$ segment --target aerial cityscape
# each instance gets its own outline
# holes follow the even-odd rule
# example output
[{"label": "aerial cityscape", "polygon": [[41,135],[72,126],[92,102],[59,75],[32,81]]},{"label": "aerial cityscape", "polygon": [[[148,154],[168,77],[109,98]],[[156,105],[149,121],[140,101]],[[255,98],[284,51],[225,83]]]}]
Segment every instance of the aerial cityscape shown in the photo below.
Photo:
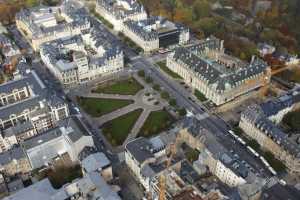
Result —
[{"label": "aerial cityscape", "polygon": [[7,200],[300,200],[300,56],[300,0],[293,0],[0,0],[0,199]]}]

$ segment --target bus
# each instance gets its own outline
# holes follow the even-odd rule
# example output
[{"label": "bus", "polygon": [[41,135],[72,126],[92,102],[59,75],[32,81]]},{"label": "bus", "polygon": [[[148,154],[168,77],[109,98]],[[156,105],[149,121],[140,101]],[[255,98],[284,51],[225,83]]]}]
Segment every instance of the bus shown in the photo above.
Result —
[{"label": "bus", "polygon": [[260,156],[260,159],[266,167],[269,167],[270,166],[268,162],[266,161],[264,157]]},{"label": "bus", "polygon": [[254,149],[249,146],[247,146],[247,148],[251,153],[257,157],[259,157],[259,155]]},{"label": "bus", "polygon": [[277,175],[276,171],[270,166],[269,165],[268,169],[275,177]]}]

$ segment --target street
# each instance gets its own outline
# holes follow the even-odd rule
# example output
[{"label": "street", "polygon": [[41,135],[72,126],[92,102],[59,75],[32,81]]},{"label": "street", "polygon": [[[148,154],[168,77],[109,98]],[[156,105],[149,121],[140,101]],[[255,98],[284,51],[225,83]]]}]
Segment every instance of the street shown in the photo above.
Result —
[{"label": "street", "polygon": [[[261,171],[261,176],[268,178],[269,174],[266,169],[263,171],[259,169],[265,168],[260,161],[249,153],[244,146],[242,146],[229,136],[228,131],[230,128],[224,121],[217,116],[211,115],[205,106],[195,99],[191,93],[178,82],[161,73],[160,69],[154,65],[154,63],[165,59],[168,54],[155,54],[151,56],[138,55],[118,38],[116,34],[103,27],[103,30],[107,31],[108,38],[117,42],[123,49],[125,55],[129,61],[129,65],[132,66],[133,70],[144,70],[147,75],[151,76],[156,83],[161,85],[165,90],[169,92],[172,97],[176,99],[177,103],[198,117],[201,121],[204,127],[211,131],[222,144],[227,147],[233,152],[238,155],[240,159],[248,163],[251,163],[251,167],[256,171]],[[28,55],[32,61],[32,67],[39,75],[48,87],[51,92],[61,98],[66,99],[64,90],[56,78],[52,75],[44,64],[40,60],[39,56],[31,53],[32,51],[26,40],[13,25],[10,30],[15,39],[16,43],[22,48],[27,49]],[[98,149],[103,152],[111,159],[114,166],[118,166],[119,162],[118,155],[111,152],[110,145],[104,142],[104,137],[98,127],[97,127],[89,120],[87,120],[87,116],[81,113],[84,121],[86,123],[95,139],[95,144]],[[73,102],[67,102],[70,110],[70,114],[78,114],[77,107]],[[94,19],[92,24],[100,26],[99,21]]]}]

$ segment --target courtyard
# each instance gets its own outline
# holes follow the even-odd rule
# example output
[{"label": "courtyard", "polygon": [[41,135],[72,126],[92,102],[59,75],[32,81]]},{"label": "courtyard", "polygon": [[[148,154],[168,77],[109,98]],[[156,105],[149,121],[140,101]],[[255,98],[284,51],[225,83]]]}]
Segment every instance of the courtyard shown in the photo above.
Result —
[{"label": "courtyard", "polygon": [[138,109],[116,118],[103,124],[102,129],[102,131],[106,138],[110,141],[113,146],[118,146],[123,144],[127,137],[129,132],[130,132],[134,125],[137,120],[140,116],[143,111],[143,109]]},{"label": "courtyard", "polygon": [[169,105],[169,101],[161,95],[161,91],[154,90],[151,84],[145,79],[134,74],[124,78],[115,80],[113,79],[89,88],[84,88],[76,98],[77,102],[84,113],[86,113],[88,117],[95,127],[99,128],[109,144],[114,147],[120,147],[127,143],[127,142],[140,136],[149,137],[157,134],[170,128],[175,119],[166,109]]},{"label": "courtyard", "polygon": [[167,111],[163,110],[161,110],[157,111],[151,112],[149,116],[142,127],[139,133],[139,136],[148,137],[150,137],[156,135],[161,132],[164,131],[170,127],[175,120],[174,119]]}]

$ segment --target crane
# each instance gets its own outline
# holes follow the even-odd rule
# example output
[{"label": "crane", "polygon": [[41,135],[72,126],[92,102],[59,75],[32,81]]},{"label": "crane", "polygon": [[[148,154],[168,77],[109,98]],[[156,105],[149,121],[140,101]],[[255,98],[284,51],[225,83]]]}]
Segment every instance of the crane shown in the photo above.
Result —
[{"label": "crane", "polygon": [[[162,173],[159,177],[159,200],[166,200],[166,178],[164,174]],[[177,133],[175,140],[175,142],[170,144],[170,155],[167,160],[166,167],[167,170],[170,166],[175,154],[176,154],[177,150],[176,149],[179,142],[179,138]]]}]

